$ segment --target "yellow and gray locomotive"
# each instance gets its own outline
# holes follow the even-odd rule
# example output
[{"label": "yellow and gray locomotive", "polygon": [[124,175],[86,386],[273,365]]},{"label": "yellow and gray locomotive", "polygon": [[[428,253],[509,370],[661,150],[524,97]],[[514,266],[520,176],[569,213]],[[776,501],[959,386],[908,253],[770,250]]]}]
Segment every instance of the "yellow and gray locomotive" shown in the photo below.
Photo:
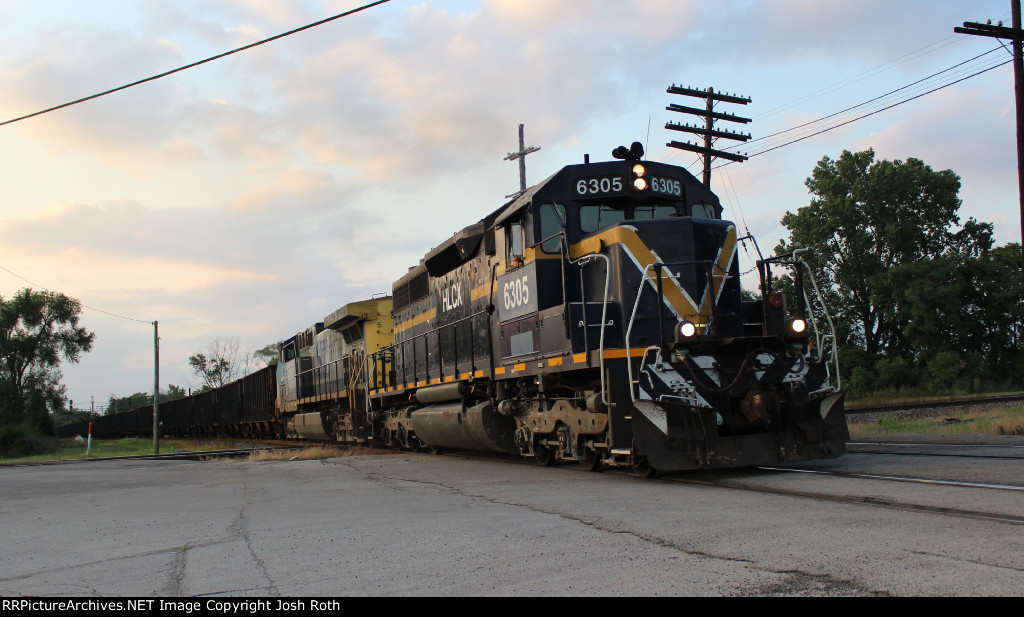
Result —
[{"label": "yellow and gray locomotive", "polygon": [[[569,166],[520,194],[478,223],[462,230],[431,251],[393,287],[394,344],[370,356],[367,417],[376,437],[394,446],[464,449],[518,453],[546,464],[572,460],[591,470],[603,465],[662,471],[788,462],[842,455],[848,435],[840,393],[830,384],[828,337],[815,322],[799,261],[790,257],[759,261],[761,298],[746,300],[741,296],[737,227],[722,219],[719,199],[681,167],[640,160],[641,147],[616,149],[620,160]],[[773,270],[789,266],[795,285],[797,310],[787,315],[785,296],[772,290]]]}]

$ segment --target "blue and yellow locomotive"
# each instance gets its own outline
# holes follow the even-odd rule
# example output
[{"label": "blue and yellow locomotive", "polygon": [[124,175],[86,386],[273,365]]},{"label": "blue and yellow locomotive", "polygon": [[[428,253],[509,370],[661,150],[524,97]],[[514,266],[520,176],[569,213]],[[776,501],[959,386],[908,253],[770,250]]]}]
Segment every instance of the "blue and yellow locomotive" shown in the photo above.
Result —
[{"label": "blue and yellow locomotive", "polygon": [[[642,147],[616,149],[617,160],[568,166],[437,246],[393,285],[392,295],[349,304],[281,343],[278,366],[220,389],[160,405],[166,433],[178,435],[279,436],[411,449],[495,451],[523,455],[547,466],[565,460],[593,470],[603,466],[632,467],[641,473],[784,463],[841,455],[848,437],[841,392],[832,385],[834,344],[820,297],[795,254],[757,261],[760,294],[742,295],[738,251],[741,242],[735,224],[722,220],[719,199],[682,167],[642,160]],[[99,434],[145,433],[153,410],[142,409],[97,421]],[[786,268],[793,310],[776,287],[778,270]]]},{"label": "blue and yellow locomotive", "polygon": [[[848,437],[840,393],[831,386],[827,339],[813,322],[799,261],[789,258],[759,261],[761,299],[743,300],[737,252],[740,240],[735,225],[722,219],[719,199],[681,167],[640,160],[639,143],[631,150],[617,149],[623,160],[568,166],[438,246],[393,286],[394,344],[369,357],[368,420],[381,440],[399,446],[501,451],[529,456],[544,464],[571,460],[591,469],[605,465],[669,471],[786,462],[841,455]],[[772,291],[773,269],[789,266],[797,291],[797,310],[789,316],[784,295]]]}]

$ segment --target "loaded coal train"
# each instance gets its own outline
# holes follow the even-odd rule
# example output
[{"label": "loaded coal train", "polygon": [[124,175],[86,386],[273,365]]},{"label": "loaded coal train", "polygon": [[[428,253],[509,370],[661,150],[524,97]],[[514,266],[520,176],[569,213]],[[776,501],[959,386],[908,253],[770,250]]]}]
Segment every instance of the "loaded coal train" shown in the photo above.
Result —
[{"label": "loaded coal train", "polygon": [[[741,292],[738,250],[743,241],[733,223],[723,220],[719,199],[682,167],[642,160],[642,147],[617,148],[611,161],[567,166],[437,246],[393,285],[391,295],[349,304],[280,344],[279,363],[234,383],[159,406],[163,433],[174,436],[286,437],[419,450],[455,449],[515,453],[545,465],[571,461],[585,468],[631,467],[641,473],[784,463],[842,455],[848,435],[835,358],[834,338],[820,294],[797,254],[757,260],[758,294]],[[95,436],[150,435],[151,407],[98,418],[92,431]],[[70,426],[63,433],[81,432],[85,427]]]}]

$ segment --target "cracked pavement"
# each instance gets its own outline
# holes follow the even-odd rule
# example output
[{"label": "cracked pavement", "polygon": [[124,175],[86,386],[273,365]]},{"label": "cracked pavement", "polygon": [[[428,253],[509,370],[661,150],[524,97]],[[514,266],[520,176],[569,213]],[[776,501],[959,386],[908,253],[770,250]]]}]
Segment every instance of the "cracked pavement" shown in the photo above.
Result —
[{"label": "cracked pavement", "polygon": [[741,491],[712,486],[672,484],[612,474],[415,454],[395,454],[314,461],[258,462],[124,461],[0,469],[5,495],[0,505],[0,596],[199,596],[562,595],[1018,595],[1024,592],[1024,539],[1019,526]]}]

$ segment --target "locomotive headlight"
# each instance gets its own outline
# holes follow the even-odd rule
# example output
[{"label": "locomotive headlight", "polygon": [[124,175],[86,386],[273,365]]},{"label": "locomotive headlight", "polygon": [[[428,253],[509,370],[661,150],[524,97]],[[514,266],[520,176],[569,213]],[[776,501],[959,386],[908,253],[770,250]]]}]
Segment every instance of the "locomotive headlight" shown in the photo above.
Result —
[{"label": "locomotive headlight", "polygon": [[684,321],[677,327],[677,331],[680,338],[684,339],[688,339],[692,337],[696,334],[697,330],[696,325],[688,321]]},{"label": "locomotive headlight", "polygon": [[630,170],[631,174],[631,182],[634,190],[642,192],[647,190],[649,186],[649,182],[645,177],[647,173],[646,166],[641,163],[637,163],[632,166]]},{"label": "locomotive headlight", "polygon": [[792,333],[797,334],[802,334],[806,331],[807,327],[806,321],[800,318],[794,318],[789,323],[789,328]]}]

